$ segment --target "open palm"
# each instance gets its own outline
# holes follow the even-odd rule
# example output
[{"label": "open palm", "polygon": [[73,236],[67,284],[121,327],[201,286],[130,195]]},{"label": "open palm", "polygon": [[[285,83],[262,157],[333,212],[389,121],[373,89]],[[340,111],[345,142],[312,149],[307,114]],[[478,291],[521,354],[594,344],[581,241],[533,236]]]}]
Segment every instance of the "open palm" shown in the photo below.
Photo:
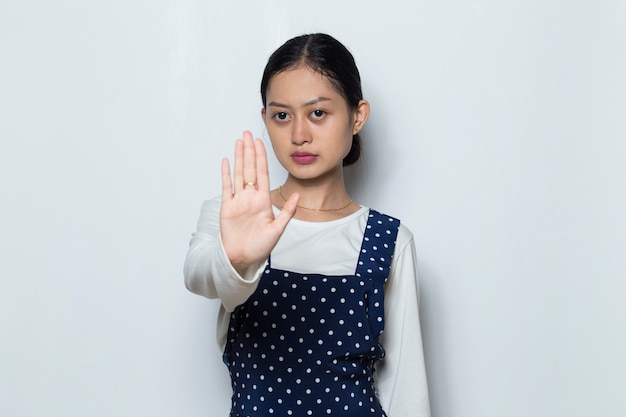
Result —
[{"label": "open palm", "polygon": [[260,139],[253,140],[251,132],[245,131],[242,139],[236,140],[235,149],[234,174],[231,180],[230,164],[226,158],[222,162],[222,200],[220,214],[220,227],[222,243],[229,259],[234,268],[241,273],[254,264],[266,260],[279,239],[296,209],[299,196],[295,193],[286,201],[280,214],[275,217],[272,209],[267,158],[265,147]]}]

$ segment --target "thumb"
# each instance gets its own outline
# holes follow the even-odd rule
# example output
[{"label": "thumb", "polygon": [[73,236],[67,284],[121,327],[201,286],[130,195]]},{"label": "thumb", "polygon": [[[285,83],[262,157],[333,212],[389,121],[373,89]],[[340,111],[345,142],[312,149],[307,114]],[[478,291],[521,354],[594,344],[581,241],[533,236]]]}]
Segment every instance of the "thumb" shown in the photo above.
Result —
[{"label": "thumb", "polygon": [[274,222],[276,226],[279,230],[281,234],[284,230],[291,219],[295,213],[297,206],[300,197],[298,193],[292,193],[289,197],[285,202],[281,211],[276,218]]}]

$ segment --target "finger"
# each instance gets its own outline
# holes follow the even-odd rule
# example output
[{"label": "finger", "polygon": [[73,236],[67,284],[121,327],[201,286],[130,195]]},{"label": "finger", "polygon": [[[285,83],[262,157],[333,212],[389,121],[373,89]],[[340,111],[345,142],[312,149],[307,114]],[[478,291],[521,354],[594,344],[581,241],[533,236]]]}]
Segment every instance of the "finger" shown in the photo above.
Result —
[{"label": "finger", "polygon": [[232,197],[233,190],[232,189],[232,184],[230,170],[230,166],[229,162],[227,158],[223,158],[222,163],[222,201],[226,201]]},{"label": "finger", "polygon": [[257,180],[256,175],[256,167],[255,148],[252,136],[248,130],[244,132],[243,173],[243,179],[242,184],[249,183],[256,183]]},{"label": "finger", "polygon": [[269,174],[267,156],[265,148],[262,140],[258,139],[255,141],[256,155],[256,166],[257,170],[256,177],[258,189],[264,191],[270,191]]},{"label": "finger", "polygon": [[240,139],[238,139],[235,144],[235,152],[234,171],[234,175],[233,179],[234,183],[234,193],[237,194],[242,191],[244,182],[243,171],[244,147],[244,142]]},{"label": "finger", "polygon": [[275,226],[276,226],[281,234],[284,230],[291,219],[295,213],[299,199],[300,198],[298,193],[292,193],[284,204],[282,209],[279,214],[274,221]]}]

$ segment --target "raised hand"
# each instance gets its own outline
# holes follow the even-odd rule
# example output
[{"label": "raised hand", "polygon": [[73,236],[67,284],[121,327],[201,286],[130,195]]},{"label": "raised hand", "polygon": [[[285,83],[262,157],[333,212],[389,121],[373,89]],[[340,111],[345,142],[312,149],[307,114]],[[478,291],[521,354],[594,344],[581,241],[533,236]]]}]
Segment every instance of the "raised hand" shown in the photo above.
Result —
[{"label": "raised hand", "polygon": [[257,138],[255,142],[250,131],[245,131],[242,139],[236,140],[235,149],[234,174],[232,180],[229,161],[225,158],[222,162],[222,199],[220,215],[220,229],[223,246],[232,265],[241,274],[250,266],[259,262],[265,261],[276,244],[296,209],[299,197],[295,192],[285,203],[282,210],[276,218],[273,213],[270,192],[269,176],[266,151],[262,141]]}]

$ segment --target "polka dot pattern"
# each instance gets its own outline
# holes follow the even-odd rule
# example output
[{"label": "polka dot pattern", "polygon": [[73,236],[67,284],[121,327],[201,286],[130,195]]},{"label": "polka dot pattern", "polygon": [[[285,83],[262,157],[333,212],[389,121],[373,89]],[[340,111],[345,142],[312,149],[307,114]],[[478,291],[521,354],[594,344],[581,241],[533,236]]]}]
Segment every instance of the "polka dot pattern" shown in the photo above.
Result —
[{"label": "polka dot pattern", "polygon": [[345,417],[386,416],[374,392],[373,381],[375,363],[384,357],[384,349],[377,341],[384,328],[384,284],[388,276],[399,225],[398,220],[370,210],[355,275],[351,276],[328,276],[316,274],[305,275],[271,268],[270,261],[255,293],[232,313],[224,359],[229,369],[233,391],[231,417],[256,416],[341,416]]}]

